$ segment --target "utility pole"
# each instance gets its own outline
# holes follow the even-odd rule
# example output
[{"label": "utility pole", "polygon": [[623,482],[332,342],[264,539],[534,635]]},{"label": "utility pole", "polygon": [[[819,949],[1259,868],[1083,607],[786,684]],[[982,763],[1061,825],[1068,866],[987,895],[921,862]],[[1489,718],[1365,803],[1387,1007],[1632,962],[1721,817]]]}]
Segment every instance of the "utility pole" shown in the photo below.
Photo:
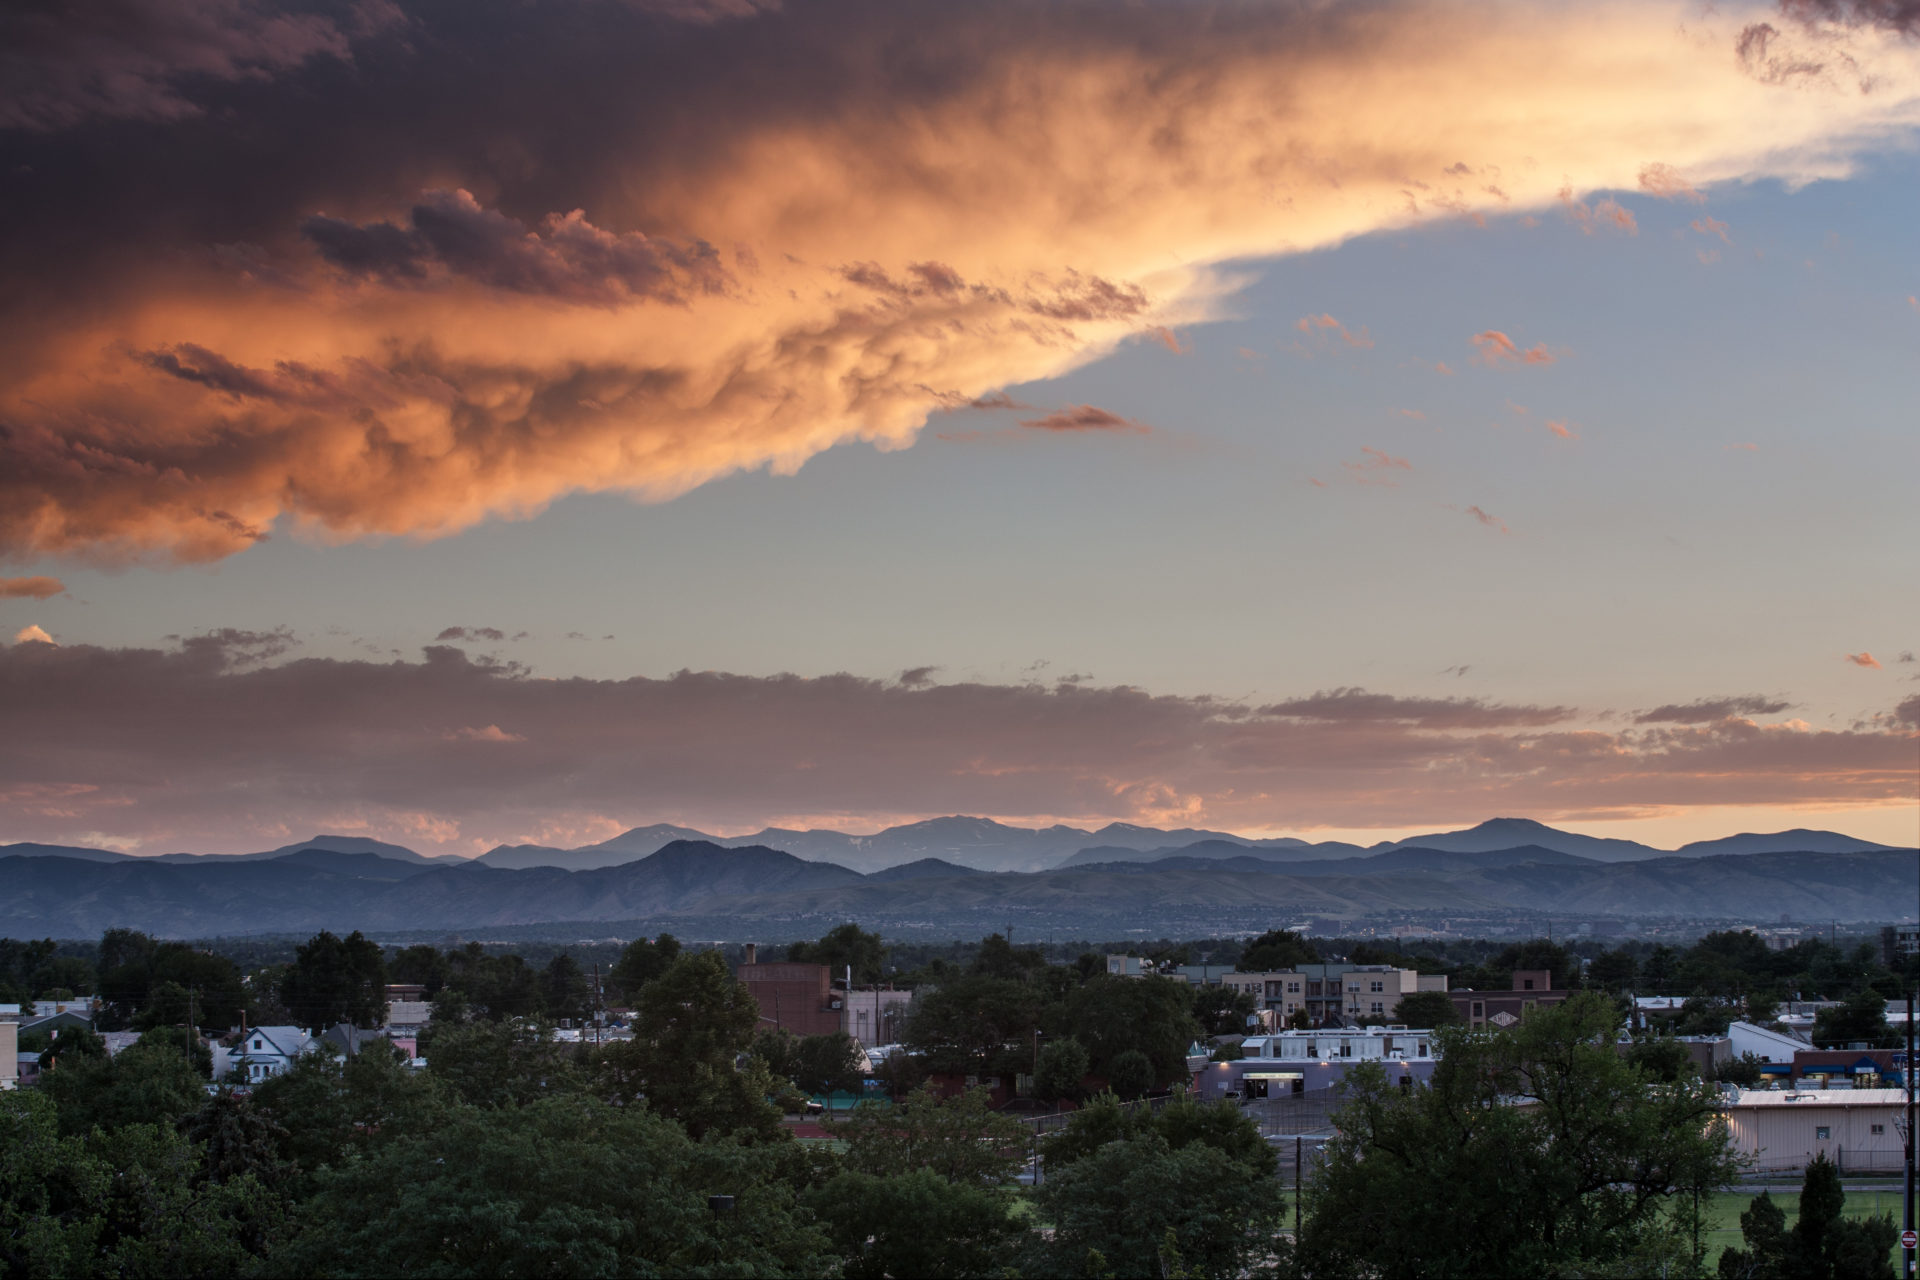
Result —
[{"label": "utility pole", "polygon": [[[1905,1131],[1904,1138],[1905,1170],[1903,1236],[1910,1239],[1915,1228],[1915,1029],[1914,1025],[1915,1007],[1914,996],[1911,987],[1907,997]],[[1915,1274],[1916,1248],[1903,1245],[1903,1275],[1912,1280]]]},{"label": "utility pole", "polygon": [[1303,1137],[1296,1133],[1295,1147],[1294,1192],[1295,1246],[1298,1247],[1302,1226],[1301,1185],[1301,1171],[1303,1147]]}]

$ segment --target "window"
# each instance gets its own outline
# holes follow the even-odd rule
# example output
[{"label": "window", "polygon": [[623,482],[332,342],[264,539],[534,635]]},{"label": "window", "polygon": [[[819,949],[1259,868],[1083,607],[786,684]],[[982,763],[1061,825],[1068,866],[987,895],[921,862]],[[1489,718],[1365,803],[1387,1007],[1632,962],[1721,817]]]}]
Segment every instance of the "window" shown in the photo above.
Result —
[{"label": "window", "polygon": [[1291,994],[1298,994],[1300,991],[1300,984],[1297,982],[1289,982],[1287,985],[1287,991]]},{"label": "window", "polygon": [[1523,980],[1525,990],[1531,990],[1535,989],[1535,980],[1530,978]]},{"label": "window", "polygon": [[1373,981],[1370,985],[1370,991],[1374,993],[1380,993],[1384,992],[1384,985],[1382,981]]},{"label": "window", "polygon": [[1352,1056],[1352,1047],[1350,1042],[1346,1041],[1342,1041],[1340,1048],[1340,1057],[1347,1058]]},{"label": "window", "polygon": [[263,1048],[263,1043],[260,1039],[256,1039],[253,1043],[253,1048],[256,1052]]},{"label": "window", "polygon": [[1425,1057],[1429,1056],[1428,1042],[1422,1041],[1418,1043],[1418,1048],[1417,1052],[1420,1057]]},{"label": "window", "polygon": [[1370,1013],[1380,1014],[1384,1013],[1384,1004],[1380,1001],[1375,1001],[1371,1003]]},{"label": "window", "polygon": [[1815,1130],[1815,1136],[1817,1141],[1825,1141],[1830,1139],[1830,1127],[1826,1126],[1818,1126]]},{"label": "window", "polygon": [[1876,1123],[1870,1126],[1870,1131],[1872,1135],[1879,1136],[1884,1135],[1885,1129],[1885,1125]]}]

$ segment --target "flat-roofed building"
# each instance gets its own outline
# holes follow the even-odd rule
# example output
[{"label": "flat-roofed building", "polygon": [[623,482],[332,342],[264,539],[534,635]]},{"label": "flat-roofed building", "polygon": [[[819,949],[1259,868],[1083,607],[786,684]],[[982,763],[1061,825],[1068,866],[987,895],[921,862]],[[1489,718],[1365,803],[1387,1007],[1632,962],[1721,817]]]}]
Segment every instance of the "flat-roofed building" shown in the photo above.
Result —
[{"label": "flat-roofed building", "polygon": [[1490,1026],[1505,1027],[1515,1024],[1532,1008],[1564,1002],[1572,993],[1569,989],[1554,988],[1550,970],[1515,970],[1510,991],[1481,991],[1458,989],[1447,992],[1463,1022],[1472,1027]]},{"label": "flat-roofed building", "polygon": [[1239,1046],[1244,1057],[1234,1062],[1208,1064],[1194,1072],[1199,1094],[1204,1098],[1237,1097],[1247,1099],[1270,1098],[1317,1091],[1338,1085],[1352,1067],[1364,1062],[1381,1063],[1391,1078],[1411,1084],[1430,1081],[1435,1062],[1432,1030],[1395,1026],[1288,1031],[1245,1038]]},{"label": "flat-roofed building", "polygon": [[1421,990],[1446,991],[1445,975],[1422,975],[1414,970],[1385,965],[1324,964],[1300,965],[1296,970],[1221,974],[1221,986],[1253,995],[1261,1008],[1271,1013],[1273,1022],[1283,1022],[1301,1012],[1313,1026],[1339,1026],[1366,1020],[1380,1023],[1392,1017],[1402,997]]},{"label": "flat-roofed building", "polygon": [[1891,1088],[1861,1088],[1857,1089],[1745,1090],[1732,1092],[1724,1106],[1731,1146],[1754,1160],[1754,1172],[1785,1172],[1801,1169],[1822,1153],[1845,1173],[1893,1172],[1904,1167],[1904,1150],[1898,1128],[1905,1106],[1905,1091]]}]

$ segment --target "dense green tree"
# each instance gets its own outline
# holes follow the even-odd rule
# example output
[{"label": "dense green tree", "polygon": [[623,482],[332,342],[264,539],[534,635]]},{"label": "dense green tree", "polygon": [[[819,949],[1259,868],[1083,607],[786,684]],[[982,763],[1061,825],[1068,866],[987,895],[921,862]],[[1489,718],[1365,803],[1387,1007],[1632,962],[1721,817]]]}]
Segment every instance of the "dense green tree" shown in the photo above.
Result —
[{"label": "dense green tree", "polygon": [[593,1004],[592,984],[587,975],[570,955],[564,952],[551,959],[541,974],[542,997],[547,1017],[557,1021],[582,1022],[591,1015]]},{"label": "dense green tree", "polygon": [[1063,1011],[1063,1029],[1087,1047],[1095,1073],[1111,1078],[1116,1058],[1131,1050],[1146,1056],[1152,1069],[1148,1088],[1184,1078],[1186,1050],[1199,1033],[1184,984],[1162,977],[1137,979],[1103,976],[1086,983],[1070,996]]},{"label": "dense green tree", "polygon": [[865,1085],[865,1055],[855,1041],[843,1031],[798,1039],[793,1048],[790,1072],[783,1073],[800,1089],[810,1094],[859,1093]]},{"label": "dense green tree", "polygon": [[849,1280],[880,1280],[884,1277],[978,1277],[1004,1273],[1024,1232],[1011,1198],[1004,1192],[948,1182],[929,1169],[917,1169],[886,1178],[848,1170],[808,1193],[804,1201],[828,1233],[842,1273]]},{"label": "dense green tree", "polygon": [[763,1061],[749,1053],[758,1023],[758,1008],[744,984],[735,981],[717,950],[678,956],[664,973],[641,988],[633,1019],[634,1039],[605,1046],[597,1056],[596,1089],[617,1105],[643,1100],[649,1108],[682,1124],[697,1139],[709,1133],[764,1140],[781,1136],[778,1111],[768,1100],[777,1088]]},{"label": "dense green tree", "polygon": [[681,954],[681,945],[671,934],[663,933],[655,939],[640,938],[628,945],[611,971],[608,980],[609,989],[618,1000],[631,1004],[636,1001],[642,988],[648,983],[662,976]]},{"label": "dense green tree", "polygon": [[369,1047],[348,1060],[332,1054],[304,1054],[288,1070],[265,1081],[251,1092],[254,1105],[280,1131],[274,1134],[281,1156],[306,1175],[387,1138],[429,1131],[442,1122],[453,1102],[452,1090],[432,1072],[409,1069],[398,1054]]},{"label": "dense green tree", "polygon": [[214,1182],[228,1182],[249,1174],[264,1187],[274,1189],[287,1185],[295,1169],[281,1154],[282,1145],[291,1135],[249,1097],[221,1088],[184,1126],[186,1136],[203,1147],[205,1161],[200,1175]]},{"label": "dense green tree", "polygon": [[105,1228],[102,1210],[113,1174],[89,1158],[81,1138],[60,1133],[55,1100],[44,1090],[20,1090],[0,1093],[0,1273],[10,1277],[85,1276],[93,1273],[96,1247]]},{"label": "dense green tree", "polygon": [[[796,1211],[791,1187],[770,1175],[771,1163],[727,1144],[696,1145],[676,1126],[642,1108],[617,1108],[577,1093],[506,1110],[457,1110],[432,1130],[387,1140],[321,1173],[302,1213],[302,1231],[276,1261],[276,1270],[288,1275],[429,1276],[818,1275],[828,1266],[827,1240]],[[708,1197],[732,1195],[731,1212],[715,1213]]]},{"label": "dense green tree", "polygon": [[1785,1271],[1788,1240],[1784,1213],[1764,1189],[1739,1216],[1745,1249],[1727,1247],[1722,1253],[1717,1264],[1718,1274],[1725,1280],[1791,1280]]},{"label": "dense green tree", "polygon": [[1590,985],[1600,990],[1612,993],[1630,992],[1634,987],[1638,976],[1638,966],[1630,953],[1623,949],[1602,952],[1593,958],[1588,965],[1587,976]]},{"label": "dense green tree", "polygon": [[929,991],[918,992],[900,1035],[901,1043],[924,1059],[932,1071],[966,1075],[1013,1074],[1031,1064],[1035,1033],[1039,1028],[1040,1004],[1035,989],[1027,983],[1005,978],[968,976]]},{"label": "dense green tree", "polygon": [[[1558,1006],[1539,1008],[1508,1031],[1448,1029],[1438,1033],[1441,1056],[1430,1087],[1402,1091],[1377,1064],[1362,1064],[1348,1073],[1346,1099],[1335,1118],[1337,1132],[1312,1183],[1301,1261],[1316,1274],[1564,1275],[1640,1266],[1671,1248],[1687,1193],[1723,1186],[1737,1169],[1717,1113],[1717,1090],[1696,1079],[1657,1085],[1614,1050],[1619,1012],[1599,993],[1583,993]],[[1393,1232],[1355,1232],[1351,1227],[1382,1203],[1396,1206]],[[1526,1108],[1502,1104],[1514,1096],[1535,1100]]]},{"label": "dense green tree", "polygon": [[1063,1168],[1052,1166],[1034,1198],[1041,1214],[1054,1225],[1050,1237],[1034,1236],[1026,1271],[1048,1275],[1087,1274],[1090,1254],[1097,1253],[1118,1276],[1169,1275],[1169,1242],[1184,1265],[1181,1274],[1230,1277],[1244,1275],[1253,1263],[1283,1252],[1283,1192],[1273,1177],[1256,1173],[1210,1144],[1195,1141],[1176,1150],[1151,1129],[1133,1137],[1106,1143]]},{"label": "dense green tree", "polygon": [[1625,1051],[1624,1059],[1649,1079],[1669,1083],[1679,1081],[1697,1074],[1697,1069],[1685,1045],[1671,1038],[1654,1036],[1636,1039]]},{"label": "dense green tree", "polygon": [[465,1016],[495,1021],[532,1019],[541,1016],[544,1006],[543,975],[518,954],[489,954],[477,943],[469,943],[466,947],[448,954],[451,974],[440,995],[443,1000],[456,996],[463,1002]]},{"label": "dense green tree", "polygon": [[1076,1101],[1084,1095],[1084,1081],[1091,1068],[1091,1060],[1085,1048],[1076,1038],[1066,1037],[1047,1041],[1041,1050],[1034,1089],[1036,1097],[1047,1102]]},{"label": "dense green tree", "polygon": [[1128,1100],[1137,1099],[1149,1091],[1156,1083],[1154,1066],[1146,1054],[1137,1049],[1127,1049],[1115,1055],[1107,1065],[1106,1074],[1109,1086],[1120,1098]]},{"label": "dense green tree", "polygon": [[1319,953],[1312,944],[1295,932],[1286,930],[1269,930],[1245,945],[1235,966],[1239,972],[1293,971],[1303,964],[1320,963]]},{"label": "dense green tree", "polygon": [[295,961],[282,979],[280,995],[297,1024],[314,1033],[343,1022],[362,1027],[377,1027],[386,1020],[385,963],[381,948],[356,931],[344,939],[324,930],[298,948]]},{"label": "dense green tree", "polygon": [[81,1136],[96,1128],[111,1131],[131,1124],[153,1124],[168,1128],[200,1108],[205,1099],[204,1077],[194,1062],[177,1045],[145,1037],[112,1058],[68,1055],[42,1076],[40,1089],[56,1102],[62,1133]]},{"label": "dense green tree", "polygon": [[1193,989],[1193,1013],[1202,1030],[1209,1035],[1245,1034],[1248,1027],[1248,1018],[1257,1011],[1258,1003],[1252,993],[1222,986],[1200,986]]},{"label": "dense green tree", "polygon": [[1187,1096],[1179,1097],[1156,1113],[1143,1106],[1124,1106],[1112,1092],[1100,1094],[1072,1114],[1067,1125],[1046,1140],[1044,1147],[1045,1167],[1051,1171],[1066,1167],[1110,1143],[1126,1141],[1152,1132],[1174,1150],[1198,1142],[1212,1147],[1256,1175],[1269,1176],[1275,1171],[1275,1156],[1255,1123],[1234,1104],[1224,1102],[1204,1103]]},{"label": "dense green tree", "polygon": [[1044,954],[1037,948],[1015,948],[1006,936],[996,932],[982,941],[969,968],[971,977],[1005,980],[1028,980],[1045,967]]},{"label": "dense green tree", "polygon": [[281,1204],[248,1175],[220,1184],[205,1179],[197,1147],[169,1126],[133,1122],[110,1132],[96,1129],[84,1136],[63,1136],[55,1101],[37,1090],[0,1094],[0,1274],[11,1276],[235,1276],[253,1272],[265,1251],[281,1239]]},{"label": "dense green tree", "polygon": [[1235,1104],[1225,1101],[1203,1102],[1183,1093],[1151,1117],[1151,1127],[1176,1151],[1196,1142],[1214,1148],[1258,1177],[1271,1177],[1276,1173],[1277,1161],[1272,1146],[1261,1133],[1257,1124]]},{"label": "dense green tree", "polygon": [[437,948],[428,944],[416,944],[397,951],[388,961],[388,975],[391,982],[399,984],[412,984],[422,986],[429,999],[447,984],[452,972],[451,965],[446,956]]},{"label": "dense green tree", "polygon": [[70,1060],[81,1058],[106,1059],[105,1041],[102,1036],[86,1026],[63,1026],[54,1033],[42,1057],[42,1070],[50,1069]]},{"label": "dense green tree", "polygon": [[880,935],[861,930],[856,924],[849,923],[836,927],[816,942],[795,942],[788,947],[787,960],[794,962],[826,965],[835,981],[841,980],[850,964],[856,984],[874,984],[882,979],[886,950]]},{"label": "dense green tree", "polygon": [[554,1042],[546,1024],[480,1021],[430,1028],[420,1051],[428,1061],[428,1072],[464,1102],[477,1107],[521,1107],[540,1097],[585,1087],[586,1077],[580,1046]]},{"label": "dense green tree", "polygon": [[1412,1028],[1429,1029],[1458,1024],[1461,1020],[1457,1008],[1443,991],[1416,991],[1403,996],[1394,1008],[1392,1022]]},{"label": "dense green tree", "polygon": [[1873,1280],[1895,1276],[1890,1255],[1899,1236],[1890,1213],[1858,1220],[1844,1217],[1845,1197],[1838,1167],[1821,1154],[1805,1169],[1797,1220],[1790,1231],[1785,1228],[1784,1214],[1764,1191],[1741,1216],[1744,1248],[1730,1248],[1722,1253],[1717,1269],[1724,1280]]},{"label": "dense green tree", "polygon": [[1795,1274],[1814,1280],[1870,1280],[1875,1277],[1892,1277],[1890,1254],[1898,1235],[1890,1214],[1852,1221],[1844,1216],[1845,1196],[1838,1167],[1822,1153],[1808,1167],[1804,1175],[1797,1218],[1788,1240],[1787,1262]]},{"label": "dense green tree", "polygon": [[898,1103],[863,1101],[833,1127],[834,1135],[847,1143],[846,1162],[848,1169],[878,1177],[898,1177],[916,1169],[929,1170],[950,1183],[980,1187],[1002,1186],[1025,1159],[1031,1140],[1025,1124],[992,1111],[987,1089],[975,1088],[945,1099],[925,1085]]},{"label": "dense green tree", "polygon": [[1864,988],[1853,993],[1839,1006],[1818,1010],[1811,1036],[1816,1045],[1843,1047],[1857,1042],[1877,1047],[1891,1047],[1898,1039],[1888,1031],[1885,1015],[1886,1000],[1873,988]]},{"label": "dense green tree", "polygon": [[1681,953],[1666,944],[1656,944],[1641,964],[1638,990],[1643,994],[1680,994],[1677,990],[1678,980],[1677,971]]},{"label": "dense green tree", "polygon": [[1765,1060],[1751,1052],[1745,1052],[1737,1058],[1731,1058],[1714,1069],[1713,1078],[1716,1082],[1729,1083],[1748,1089],[1758,1088],[1765,1081],[1761,1068]]}]

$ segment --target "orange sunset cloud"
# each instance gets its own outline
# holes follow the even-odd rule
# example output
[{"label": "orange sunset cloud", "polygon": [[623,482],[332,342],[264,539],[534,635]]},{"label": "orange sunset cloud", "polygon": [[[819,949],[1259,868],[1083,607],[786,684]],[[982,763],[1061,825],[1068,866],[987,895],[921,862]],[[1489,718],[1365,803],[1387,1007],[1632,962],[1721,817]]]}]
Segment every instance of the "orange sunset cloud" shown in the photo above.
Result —
[{"label": "orange sunset cloud", "polygon": [[[1634,229],[1631,211],[1589,193],[1636,188],[1681,199],[1697,185],[1774,176],[1796,182],[1843,173],[1862,138],[1920,119],[1920,47],[1874,27],[1781,28],[1757,47],[1742,35],[1759,12],[1631,2],[1592,12],[1410,0],[1378,6],[1222,7],[1197,23],[1182,6],[1115,6],[1090,25],[1043,7],[904,4],[846,15],[821,4],[699,6],[594,8],[574,25],[510,13],[512,39],[449,30],[430,42],[382,20],[248,28],[136,57],[112,94],[56,58],[0,118],[49,135],[99,119],[204,121],[187,142],[86,131],[94,172],[129,165],[191,173],[136,220],[80,225],[49,203],[19,246],[0,320],[0,554],[114,560],[214,561],[284,532],[313,540],[446,535],[492,517],[525,518],[569,492],[613,491],[658,501],[744,468],[789,473],[836,444],[908,447],[933,413],[1073,369],[1125,343],[1224,315],[1239,281],[1218,264],[1316,249],[1422,221],[1563,206],[1582,228]],[[391,130],[437,57],[489,90],[444,105],[443,128]],[[598,92],[591,131],[566,110],[578,61],[619,61]],[[1547,365],[1556,356],[1489,328],[1472,339],[1484,364]],[[350,68],[352,109],[316,105],[299,70]],[[244,131],[191,96],[231,85],[248,93]],[[302,146],[264,154],[257,136],[303,137]],[[1783,85],[1775,64],[1810,68]]]}]

